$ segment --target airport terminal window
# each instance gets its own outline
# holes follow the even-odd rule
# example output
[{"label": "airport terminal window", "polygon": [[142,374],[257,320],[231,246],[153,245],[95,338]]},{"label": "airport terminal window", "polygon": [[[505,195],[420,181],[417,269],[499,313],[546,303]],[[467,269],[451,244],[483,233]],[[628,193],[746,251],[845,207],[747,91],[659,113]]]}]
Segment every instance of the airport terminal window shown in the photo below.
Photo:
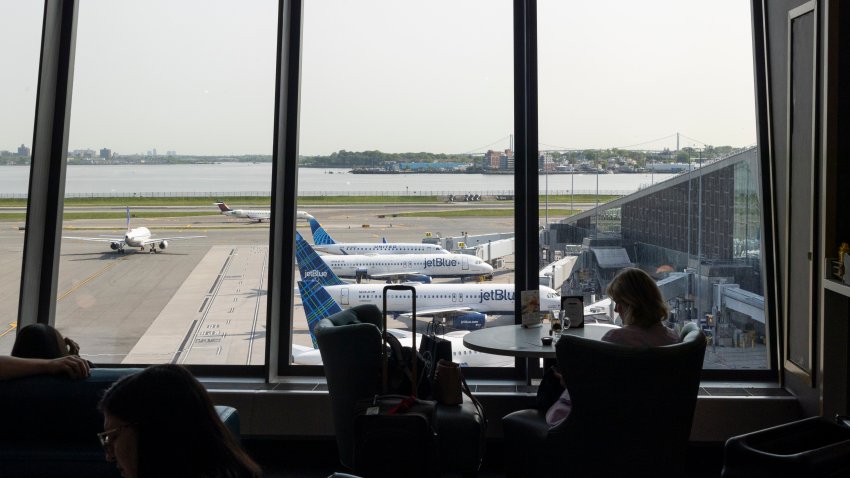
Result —
[{"label": "airport terminal window", "polygon": [[3,272],[3,284],[0,288],[0,354],[8,354],[14,344],[18,308],[26,217],[26,209],[32,144],[42,20],[44,2],[33,2],[26,0],[0,1],[0,65],[4,65],[0,78],[0,125],[0,208],[0,268]]},{"label": "airport terminal window", "polygon": [[670,307],[670,326],[679,327],[686,321],[697,321],[710,338],[705,369],[768,369],[761,238],[760,175],[757,158],[751,22],[748,2],[611,1],[587,2],[538,1],[538,31],[540,138],[541,268],[554,263],[544,278],[564,295],[579,295],[599,313],[598,320],[612,320],[604,290],[614,274],[624,266],[638,266],[655,276]]},{"label": "airport terminal window", "polygon": [[56,327],[80,343],[82,356],[100,364],[180,363],[190,365],[263,365],[265,358],[265,342],[271,163],[277,23],[277,2],[270,0],[246,2],[196,0],[139,2],[128,0],[89,0],[79,4],[73,95],[56,316]]},{"label": "airport terminal window", "polygon": [[[331,310],[305,310],[301,296],[329,292],[337,306],[346,308],[364,301],[381,305],[381,289],[387,281],[418,281],[418,309],[457,309],[419,318],[418,331],[435,315],[454,333],[453,350],[462,350],[461,335],[476,327],[514,323],[512,300],[480,310],[466,297],[497,289],[513,294],[514,260],[513,48],[512,2],[484,0],[457,2],[449,0],[419,4],[414,2],[378,1],[310,0],[304,7],[299,134],[298,231],[310,248],[295,246],[300,267],[315,253],[359,253],[418,253],[431,246],[428,258],[417,254],[395,258],[395,264],[382,269],[375,256],[330,275],[318,262],[294,274],[302,286],[295,300],[291,338],[294,364],[311,364],[316,353],[306,318],[317,319]],[[397,298],[390,301],[391,311],[403,313],[390,320],[390,328],[409,329],[409,299]],[[514,366],[513,358],[472,354],[466,364],[473,366]],[[486,254],[487,264],[473,261],[476,254]],[[333,285],[334,275],[345,281],[361,283]]]},{"label": "airport terminal window", "polygon": [[[683,4],[679,2],[538,2],[539,157],[540,231],[515,231],[514,208],[527,200],[514,194],[512,1],[449,2],[428,8],[391,1],[352,2],[318,0],[305,2],[301,56],[297,232],[320,253],[416,252],[437,245],[444,257],[418,268],[399,258],[389,276],[374,270],[379,261],[371,259],[343,275],[360,284],[339,295],[340,308],[362,298],[380,302],[380,290],[355,291],[391,280],[433,281],[435,291],[421,296],[467,302],[482,299],[482,288],[497,287],[510,297],[516,264],[512,253],[515,234],[539,234],[541,281],[559,292],[585,295],[586,306],[601,300],[606,281],[623,265],[643,266],[658,278],[669,301],[673,326],[695,319],[712,338],[707,368],[767,368],[763,291],[760,173],[756,158],[750,20],[746,2]],[[276,2],[121,2],[91,0],[80,4],[62,248],[55,325],[81,343],[84,355],[98,363],[263,364],[269,227],[262,213],[268,212],[275,81]],[[284,277],[284,290],[297,289],[289,338],[294,355],[316,353],[296,285]],[[438,277],[436,265],[455,261],[452,251],[485,257],[487,266],[464,279],[473,292],[459,291],[460,279]],[[459,336],[474,327],[515,322],[507,313],[473,310],[444,317]],[[155,254],[103,236],[125,236],[128,205],[132,225],[153,229]],[[495,360],[459,349],[470,365],[514,367],[513,359]],[[0,151],[21,142],[5,138],[11,129],[2,124]],[[312,269],[303,283],[311,287],[328,274]],[[391,325],[406,330],[404,314]],[[569,275],[558,261],[573,260]]]}]

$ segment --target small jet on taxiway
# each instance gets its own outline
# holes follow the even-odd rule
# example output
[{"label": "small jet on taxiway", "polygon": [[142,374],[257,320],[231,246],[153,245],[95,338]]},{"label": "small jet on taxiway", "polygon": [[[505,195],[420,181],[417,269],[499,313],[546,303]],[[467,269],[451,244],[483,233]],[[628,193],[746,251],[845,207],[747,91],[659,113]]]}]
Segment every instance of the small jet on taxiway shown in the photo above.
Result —
[{"label": "small jet on taxiway", "polygon": [[161,237],[153,238],[149,229],[145,227],[130,228],[130,208],[127,206],[126,233],[122,236],[77,237],[67,236],[63,236],[64,239],[80,240],[98,242],[108,242],[112,250],[123,253],[125,247],[139,248],[143,252],[146,246],[149,246],[149,253],[158,253],[157,247],[161,250],[168,248],[168,241],[193,239],[207,237],[200,235],[193,236]]},{"label": "small jet on taxiway", "polygon": [[[270,210],[231,209],[225,202],[216,202],[215,205],[219,207],[221,214],[239,218],[244,218],[259,222],[270,221]],[[297,220],[308,220],[314,217],[307,212],[298,210],[297,213]]]}]

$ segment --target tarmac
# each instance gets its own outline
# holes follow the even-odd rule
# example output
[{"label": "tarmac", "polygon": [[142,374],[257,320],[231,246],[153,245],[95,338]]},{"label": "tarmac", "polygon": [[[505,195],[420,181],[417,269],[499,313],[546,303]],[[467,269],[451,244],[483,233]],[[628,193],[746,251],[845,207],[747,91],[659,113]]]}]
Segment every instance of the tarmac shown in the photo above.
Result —
[{"label": "tarmac", "polygon": [[[95,363],[133,364],[166,363],[236,365],[263,365],[265,355],[269,225],[220,215],[132,220],[132,227],[147,226],[155,237],[206,235],[199,239],[169,241],[168,248],[156,254],[128,249],[124,254],[113,251],[104,243],[62,240],[57,291],[56,327],[81,345],[81,355]],[[306,208],[334,238],[342,242],[420,242],[425,235],[460,236],[462,231],[470,235],[514,231],[513,217],[444,218],[396,216],[400,212],[464,208],[464,203],[440,205],[361,205]],[[9,353],[14,340],[24,235],[16,223],[0,223],[0,269],[9,280],[0,283],[0,353]],[[709,346],[706,355],[707,368],[767,369],[767,350],[762,343],[746,348]],[[122,220],[81,220],[65,222],[63,235],[83,236],[120,235],[125,231]],[[294,345],[312,346],[296,287],[292,339]],[[508,257],[494,282],[513,283],[513,257]],[[513,323],[513,316],[488,316],[489,326]],[[298,229],[306,238],[311,237],[308,225],[299,222]]]}]

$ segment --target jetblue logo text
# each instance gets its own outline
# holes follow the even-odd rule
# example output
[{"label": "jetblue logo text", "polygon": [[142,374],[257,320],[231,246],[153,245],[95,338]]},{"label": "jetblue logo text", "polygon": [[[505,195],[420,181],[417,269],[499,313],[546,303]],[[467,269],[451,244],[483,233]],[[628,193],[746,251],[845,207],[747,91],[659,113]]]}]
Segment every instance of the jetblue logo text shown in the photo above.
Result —
[{"label": "jetblue logo text", "polygon": [[489,292],[481,292],[480,297],[480,302],[483,303],[484,301],[495,300],[501,301],[504,300],[508,300],[513,301],[516,293],[503,289],[497,289]]},{"label": "jetblue logo text", "polygon": [[438,258],[434,259],[429,259],[425,260],[424,268],[435,267],[454,267],[458,265],[458,261],[455,259],[449,259]]},{"label": "jetblue logo text", "polygon": [[316,270],[310,270],[305,272],[306,278],[327,277],[327,272],[320,271]]}]

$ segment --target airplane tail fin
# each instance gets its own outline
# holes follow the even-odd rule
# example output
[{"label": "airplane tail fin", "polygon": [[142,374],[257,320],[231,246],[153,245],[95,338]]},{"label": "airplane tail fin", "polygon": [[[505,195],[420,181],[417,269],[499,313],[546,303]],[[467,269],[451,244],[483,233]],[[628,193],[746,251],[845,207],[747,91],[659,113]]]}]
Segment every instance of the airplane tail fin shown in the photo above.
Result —
[{"label": "airplane tail fin", "polygon": [[218,206],[222,213],[223,212],[228,212],[232,210],[231,208],[226,205],[226,203],[222,202],[216,202],[215,204]]},{"label": "airplane tail fin", "polygon": [[382,242],[383,244],[387,244],[387,241],[385,237],[382,237]]},{"label": "airplane tail fin", "polygon": [[307,321],[308,327],[314,348],[318,348],[314,331],[316,326],[320,320],[342,310],[326,290],[316,280],[297,281]]},{"label": "airplane tail fin", "polygon": [[295,250],[295,254],[302,280],[317,280],[322,286],[337,285],[345,284],[330,268],[296,230]]},{"label": "airplane tail fin", "polygon": [[129,206],[126,206],[126,230],[129,231],[130,231],[130,225],[131,215]]},{"label": "airplane tail fin", "polygon": [[315,218],[309,218],[309,222],[314,240],[314,244],[319,245],[323,245],[334,244],[336,243]]}]

